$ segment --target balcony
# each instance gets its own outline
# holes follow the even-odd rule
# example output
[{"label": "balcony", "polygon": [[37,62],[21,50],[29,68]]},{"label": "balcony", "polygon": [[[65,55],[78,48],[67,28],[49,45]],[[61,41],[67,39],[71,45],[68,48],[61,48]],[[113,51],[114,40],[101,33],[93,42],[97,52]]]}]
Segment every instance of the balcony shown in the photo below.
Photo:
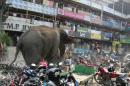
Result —
[{"label": "balcony", "polygon": [[91,13],[90,15],[90,19],[92,23],[98,24],[101,25],[102,24],[101,20],[102,21],[100,17],[100,16],[95,15]]},{"label": "balcony", "polygon": [[108,21],[103,21],[103,25],[111,28],[113,27],[113,23]]},{"label": "balcony", "polygon": [[104,18],[104,20],[102,21],[100,16],[96,15],[92,13],[85,12],[83,13],[84,12],[80,13],[76,13],[69,11],[61,9],[58,9],[58,14],[72,18],[77,19],[78,19],[90,22],[95,24],[102,25],[106,26],[110,28],[114,28],[120,30],[124,30],[125,26],[122,26],[122,21],[117,21],[112,18]]},{"label": "balcony", "polygon": [[[123,18],[126,18],[126,15],[114,10],[113,9],[108,7],[109,6],[101,6],[101,5],[96,3],[91,0],[74,0],[72,1],[76,2],[89,6],[93,8],[95,8],[99,10],[103,10],[104,11],[112,14]],[[99,0],[97,0],[97,1],[98,1]]]},{"label": "balcony", "polygon": [[18,8],[19,9],[26,10],[39,13],[53,15],[57,15],[57,9],[55,8],[50,7],[46,5],[42,5],[29,2],[20,0],[7,0],[7,3],[10,3],[12,5],[10,7]]}]

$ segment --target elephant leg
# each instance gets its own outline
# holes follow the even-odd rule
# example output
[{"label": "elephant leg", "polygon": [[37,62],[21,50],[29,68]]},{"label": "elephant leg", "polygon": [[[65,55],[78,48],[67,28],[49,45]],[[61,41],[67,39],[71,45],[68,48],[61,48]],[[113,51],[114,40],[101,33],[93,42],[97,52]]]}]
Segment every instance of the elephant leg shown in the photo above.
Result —
[{"label": "elephant leg", "polygon": [[22,54],[27,65],[29,65],[33,63],[38,64],[39,60],[40,62],[41,57],[41,53],[39,49],[33,46],[33,48],[31,45],[30,48],[29,46],[27,50],[25,47],[23,51],[22,49]]},{"label": "elephant leg", "polygon": [[50,57],[48,60],[49,63],[52,63],[50,62],[54,63],[62,61],[62,59],[60,57],[60,50],[58,48],[57,52],[53,52],[53,54],[51,51],[52,55],[51,53],[49,57]]}]

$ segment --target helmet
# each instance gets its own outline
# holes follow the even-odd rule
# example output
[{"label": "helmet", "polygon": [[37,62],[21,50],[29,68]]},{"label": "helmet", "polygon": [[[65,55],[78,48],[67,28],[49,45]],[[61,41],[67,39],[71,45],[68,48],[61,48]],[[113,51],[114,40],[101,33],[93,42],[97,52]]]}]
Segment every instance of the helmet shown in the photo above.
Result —
[{"label": "helmet", "polygon": [[33,63],[30,65],[30,69],[35,69],[36,67],[36,65],[37,64]]},{"label": "helmet", "polygon": [[54,66],[53,62],[52,64],[51,62],[49,65],[49,68],[53,68]]},{"label": "helmet", "polygon": [[108,69],[109,72],[114,72],[115,70],[114,66],[109,66]]}]

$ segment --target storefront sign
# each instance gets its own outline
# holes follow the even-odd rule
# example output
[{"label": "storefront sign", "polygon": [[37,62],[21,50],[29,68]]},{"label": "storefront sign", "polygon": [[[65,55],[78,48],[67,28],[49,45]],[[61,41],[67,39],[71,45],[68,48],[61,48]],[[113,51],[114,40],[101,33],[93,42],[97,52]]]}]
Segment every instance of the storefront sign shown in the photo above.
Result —
[{"label": "storefront sign", "polygon": [[91,30],[91,39],[96,39],[101,40],[101,31]]},{"label": "storefront sign", "polygon": [[128,31],[130,31],[130,23],[128,23],[126,29]]},{"label": "storefront sign", "polygon": [[122,43],[126,43],[130,44],[130,38],[126,38],[128,39],[121,39],[120,42]]},{"label": "storefront sign", "polygon": [[30,23],[30,19],[27,19],[15,17],[9,16],[6,21],[5,23],[4,21],[4,26],[3,24],[4,30],[18,31],[23,32],[30,29],[32,27],[30,26],[35,26],[44,25],[49,27],[53,27],[53,24],[49,22],[45,22],[39,21],[34,20],[33,24]]},{"label": "storefront sign", "polygon": [[80,54],[84,54],[87,53],[88,50],[86,49],[78,48],[74,48],[74,53]]},{"label": "storefront sign", "polygon": [[127,35],[120,35],[120,39],[126,39],[127,37]]},{"label": "storefront sign", "polygon": [[58,14],[62,15],[73,18],[78,19],[79,19],[83,20],[85,15],[86,14],[76,13],[69,11],[61,9],[58,9]]},{"label": "storefront sign", "polygon": [[102,32],[102,40],[111,40],[112,38],[112,33]]},{"label": "storefront sign", "polygon": [[18,31],[23,32],[30,29],[31,27],[31,26],[18,23],[13,23],[7,22],[5,23],[4,24],[4,30],[5,30]]},{"label": "storefront sign", "polygon": [[90,38],[90,30],[89,30],[86,28],[85,27],[83,31],[83,28],[78,28],[78,31],[77,32],[79,33],[79,37],[88,38]]},{"label": "storefront sign", "polygon": [[85,39],[86,35],[86,31],[80,30],[78,30],[79,34],[79,37],[84,37]]}]

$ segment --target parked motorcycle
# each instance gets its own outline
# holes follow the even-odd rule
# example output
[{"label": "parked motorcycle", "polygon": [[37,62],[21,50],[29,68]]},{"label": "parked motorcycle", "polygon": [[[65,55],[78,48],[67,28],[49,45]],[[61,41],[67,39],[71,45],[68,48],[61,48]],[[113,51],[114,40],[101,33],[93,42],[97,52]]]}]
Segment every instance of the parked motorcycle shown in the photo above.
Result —
[{"label": "parked motorcycle", "polygon": [[99,84],[101,84],[105,86],[114,86],[114,83],[112,82],[112,78],[119,77],[117,76],[119,75],[114,72],[112,72],[113,70],[113,68],[109,69],[110,70],[112,71],[110,72],[109,73],[108,68],[100,66],[99,66],[98,70],[96,74],[94,76],[95,81]]},{"label": "parked motorcycle", "polygon": [[[106,68],[108,67],[105,67],[99,66],[98,71],[94,74],[94,78],[95,80],[98,84],[102,84],[104,86],[128,86],[128,82],[129,80],[127,74],[119,73],[115,72],[115,68],[113,66]],[[112,80],[115,78],[117,80]]]},{"label": "parked motorcycle", "polygon": [[67,73],[62,72],[61,66],[59,64],[57,67],[53,67],[51,68],[47,71],[48,79],[52,81],[57,85],[55,86],[78,86],[78,83],[74,77],[71,72]]},{"label": "parked motorcycle", "polygon": [[31,64],[30,66],[23,69],[22,73],[15,78],[12,84],[14,84],[14,86],[56,86],[52,81],[48,80],[48,78],[46,77],[48,77],[46,73],[47,67],[47,63],[43,62],[38,62],[41,63],[37,66],[36,64]]}]

